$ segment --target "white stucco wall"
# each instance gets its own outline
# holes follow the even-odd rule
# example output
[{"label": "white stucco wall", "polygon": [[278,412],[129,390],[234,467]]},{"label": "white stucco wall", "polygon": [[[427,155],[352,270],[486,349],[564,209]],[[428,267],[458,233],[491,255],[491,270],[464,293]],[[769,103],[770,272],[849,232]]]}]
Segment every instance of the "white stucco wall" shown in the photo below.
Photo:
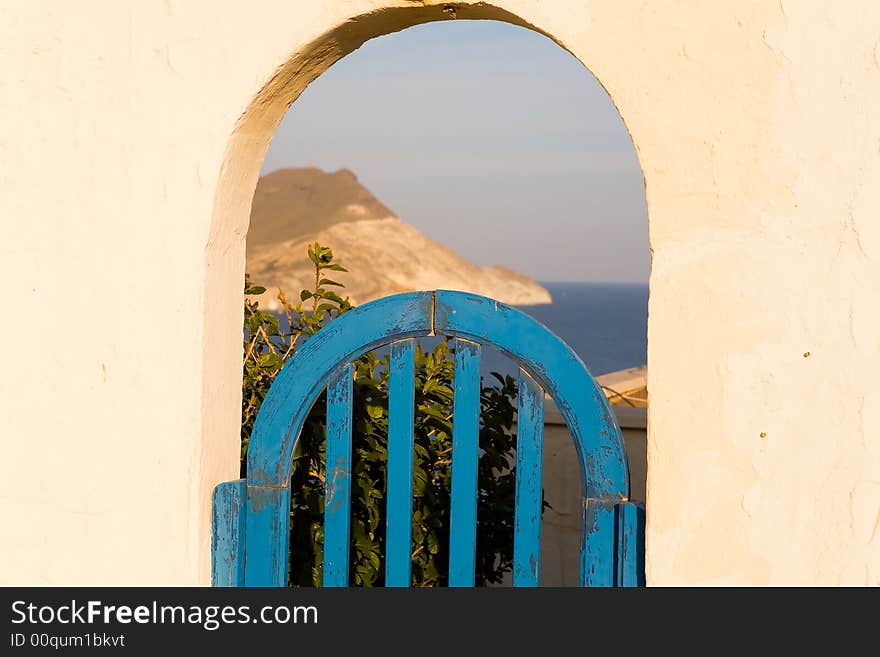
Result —
[{"label": "white stucco wall", "polygon": [[[0,341],[5,346],[0,393],[0,433],[5,467],[0,490],[0,509],[5,525],[1,583],[207,583],[209,570],[209,497],[215,482],[236,477],[239,403],[240,291],[249,203],[265,147],[285,108],[311,79],[366,39],[421,21],[443,19],[442,3],[405,0],[300,0],[107,2],[0,4],[0,266],[6,302]],[[494,0],[494,6],[456,2],[458,18],[489,17],[534,24],[581,59],[607,88],[632,134],[645,174],[653,258],[649,329],[648,580],[654,584],[880,583],[880,394],[874,374],[880,370],[880,7],[874,0],[848,0],[842,7],[819,0],[755,1]]]}]

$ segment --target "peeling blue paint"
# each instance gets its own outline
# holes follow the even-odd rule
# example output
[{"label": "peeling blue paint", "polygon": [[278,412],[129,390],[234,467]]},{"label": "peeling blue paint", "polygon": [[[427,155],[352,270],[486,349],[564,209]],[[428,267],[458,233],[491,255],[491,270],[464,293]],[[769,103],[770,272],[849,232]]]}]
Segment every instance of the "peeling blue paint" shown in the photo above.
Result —
[{"label": "peeling blue paint", "polygon": [[477,509],[480,393],[480,344],[455,338],[452,343],[455,354],[451,499],[449,586],[474,586],[475,566]]},{"label": "peeling blue paint", "polygon": [[325,505],[323,585],[327,587],[344,587],[348,585],[350,528],[351,485],[353,380],[354,372],[351,364],[347,364],[329,381],[327,399],[327,415],[325,489]]},{"label": "peeling blue paint", "polygon": [[542,489],[543,434],[544,424],[544,391],[527,372],[520,370],[518,381],[518,406],[515,487],[513,585],[517,587],[539,586],[540,540],[543,496]]},{"label": "peeling blue paint", "polygon": [[411,579],[412,522],[413,452],[414,442],[414,345],[412,339],[392,343],[390,357],[387,484],[385,583],[390,587],[409,587]]}]

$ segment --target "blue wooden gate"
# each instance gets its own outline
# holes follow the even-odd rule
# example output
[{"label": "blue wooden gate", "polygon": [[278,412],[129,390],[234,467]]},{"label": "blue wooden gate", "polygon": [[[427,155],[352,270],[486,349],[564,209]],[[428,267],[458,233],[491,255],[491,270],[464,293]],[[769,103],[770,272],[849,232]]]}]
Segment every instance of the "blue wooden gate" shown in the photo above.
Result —
[{"label": "blue wooden gate", "polygon": [[493,345],[520,366],[515,474],[514,587],[539,585],[543,412],[545,391],[553,397],[566,422],[579,456],[583,503],[580,555],[580,583],[584,586],[636,586],[644,584],[644,517],[642,508],[628,501],[627,463],[619,428],[604,394],[572,349],[530,316],[490,299],[466,293],[438,290],[397,295],[370,302],[339,317],[307,341],[280,372],[260,408],[249,446],[246,479],[222,483],[215,489],[213,503],[213,584],[220,586],[287,586],[291,467],[295,444],[313,402],[327,388],[326,482],[323,585],[348,586],[353,378],[352,361],[370,349],[390,344],[387,509],[385,585],[410,586],[414,400],[414,338],[434,335],[451,337],[455,354],[449,586],[474,585],[481,344]]}]

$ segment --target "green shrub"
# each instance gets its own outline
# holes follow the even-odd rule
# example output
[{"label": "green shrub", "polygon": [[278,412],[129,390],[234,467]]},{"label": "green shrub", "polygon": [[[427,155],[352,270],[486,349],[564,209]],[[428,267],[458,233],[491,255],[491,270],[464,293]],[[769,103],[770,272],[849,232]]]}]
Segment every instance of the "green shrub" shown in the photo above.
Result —
[{"label": "green shrub", "polygon": [[[448,559],[454,353],[444,338],[431,351],[416,350],[415,423],[412,585],[434,586],[447,584]],[[350,584],[357,586],[382,586],[384,581],[384,562],[388,379],[388,356],[369,351],[355,361],[352,472]],[[310,336],[353,306],[332,289],[344,287],[328,277],[332,271],[347,271],[335,261],[331,250],[316,243],[307,250],[316,274],[312,290],[303,290],[295,304],[278,292],[287,326],[282,326],[277,316],[259,309],[258,303],[246,298],[266,291],[245,278],[244,354],[242,420],[242,477],[245,473],[248,443],[259,407],[282,366]],[[499,583],[512,564],[514,485],[513,460],[516,383],[512,378],[493,373],[493,381],[482,385],[478,501],[476,584]],[[306,420],[295,451],[292,472],[290,582],[292,586],[322,585],[325,428],[326,401],[323,392]]]}]

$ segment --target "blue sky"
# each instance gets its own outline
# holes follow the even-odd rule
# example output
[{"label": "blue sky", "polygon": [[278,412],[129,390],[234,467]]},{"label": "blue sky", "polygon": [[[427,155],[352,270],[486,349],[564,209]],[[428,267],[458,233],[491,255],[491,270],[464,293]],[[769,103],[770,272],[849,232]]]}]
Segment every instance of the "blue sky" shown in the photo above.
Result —
[{"label": "blue sky", "polygon": [[645,282],[650,268],[643,180],[632,142],[615,107],[596,79],[571,55],[541,35],[519,27],[488,21],[447,21],[420,26],[373,40],[339,62],[310,86],[286,114],[270,146],[262,173],[288,166],[315,165],[326,170],[351,169],[369,190],[404,220],[480,265],[503,264],[540,280]]}]

